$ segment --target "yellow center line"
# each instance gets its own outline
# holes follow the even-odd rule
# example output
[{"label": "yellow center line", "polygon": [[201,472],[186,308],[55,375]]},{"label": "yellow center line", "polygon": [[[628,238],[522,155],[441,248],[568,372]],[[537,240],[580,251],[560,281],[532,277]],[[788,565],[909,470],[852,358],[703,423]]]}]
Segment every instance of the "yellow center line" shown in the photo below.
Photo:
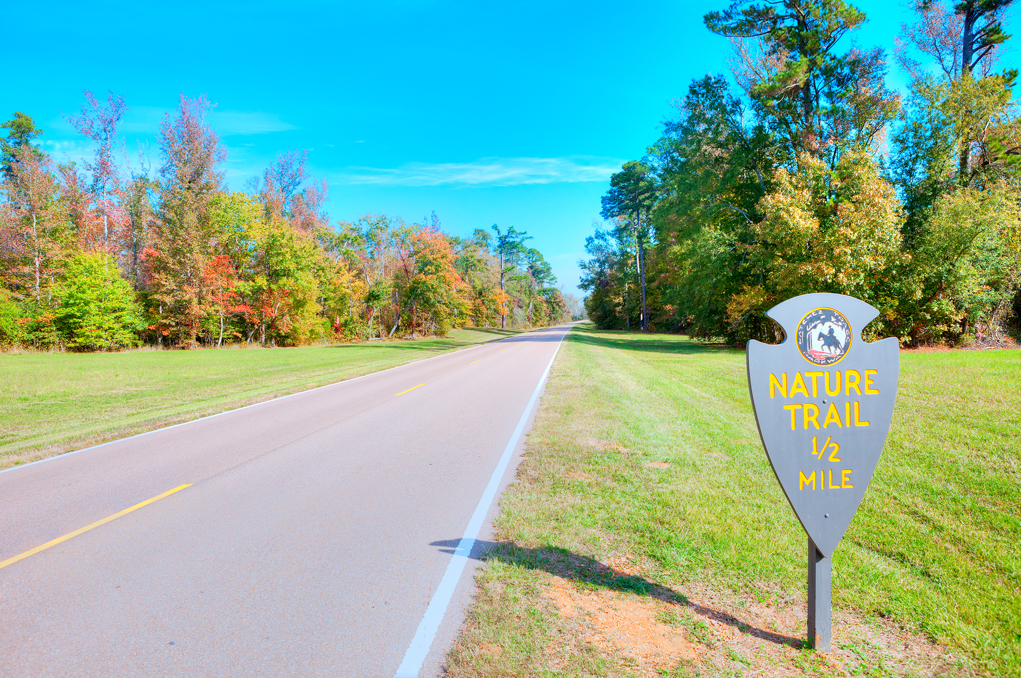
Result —
[{"label": "yellow center line", "polygon": [[116,519],[186,488],[193,484],[184,484],[105,518],[41,545],[4,561],[0,563],[0,569],[47,549]]},{"label": "yellow center line", "polygon": [[424,383],[423,383],[396,394],[395,397],[399,396],[414,390],[424,385]]},{"label": "yellow center line", "polygon": [[468,365],[472,365],[480,361],[482,359],[478,359],[478,360],[472,362]]}]

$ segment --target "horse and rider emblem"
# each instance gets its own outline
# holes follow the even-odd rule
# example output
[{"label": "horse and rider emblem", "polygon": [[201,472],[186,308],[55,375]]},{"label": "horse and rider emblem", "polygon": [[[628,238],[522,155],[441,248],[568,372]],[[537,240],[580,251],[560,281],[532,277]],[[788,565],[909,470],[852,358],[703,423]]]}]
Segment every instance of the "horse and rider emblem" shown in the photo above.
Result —
[{"label": "horse and rider emblem", "polygon": [[798,324],[796,342],[802,356],[814,365],[826,366],[834,364],[843,358],[850,347],[852,333],[847,319],[839,312],[830,308],[818,308],[806,314]]}]

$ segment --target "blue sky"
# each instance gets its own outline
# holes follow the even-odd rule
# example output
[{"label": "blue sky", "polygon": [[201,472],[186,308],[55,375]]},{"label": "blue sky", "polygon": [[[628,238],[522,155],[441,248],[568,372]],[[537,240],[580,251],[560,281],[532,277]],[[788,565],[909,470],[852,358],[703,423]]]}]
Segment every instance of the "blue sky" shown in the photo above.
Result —
[{"label": "blue sky", "polygon": [[[5,83],[0,92],[0,117],[8,119],[16,109],[32,116],[43,130],[47,148],[59,161],[92,153],[62,116],[78,112],[86,88],[102,99],[109,90],[124,96],[130,109],[123,122],[126,152],[134,159],[146,142],[156,164],[155,131],[164,114],[175,107],[179,94],[204,95],[218,105],[209,120],[228,149],[227,176],[230,187],[238,191],[282,150],[308,148],[311,173],[328,181],[330,220],[354,220],[367,213],[384,213],[417,222],[435,210],[447,232],[462,235],[496,224],[526,230],[551,263],[565,291],[576,292],[578,265],[610,175],[623,162],[643,155],[693,78],[727,71],[728,43],[704,30],[701,15],[727,2],[462,2],[419,0],[377,0],[373,2],[269,2],[87,3],[20,4],[5,8]],[[855,37],[861,45],[891,48],[899,26],[907,17],[904,2],[856,2],[871,20]],[[1005,54],[1005,65],[1018,65],[1016,48]],[[891,67],[891,84],[903,85],[903,76]],[[1019,22],[1012,17],[1007,27],[1020,34]]]}]

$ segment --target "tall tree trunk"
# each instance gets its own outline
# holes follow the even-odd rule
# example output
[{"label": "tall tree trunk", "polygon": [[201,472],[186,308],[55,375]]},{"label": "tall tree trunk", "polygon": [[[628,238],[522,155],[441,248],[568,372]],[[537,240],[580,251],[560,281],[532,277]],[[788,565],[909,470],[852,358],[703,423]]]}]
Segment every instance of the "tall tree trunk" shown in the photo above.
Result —
[{"label": "tall tree trunk", "polygon": [[641,284],[642,310],[642,328],[645,333],[649,331],[647,313],[646,292],[645,271],[645,259],[642,239],[639,237],[639,261]]},{"label": "tall tree trunk", "polygon": [[[501,248],[500,255],[500,287],[504,297],[505,296],[504,275],[504,253]],[[506,313],[501,313],[501,329],[506,329]],[[505,301],[503,301],[502,305],[505,309]]]},{"label": "tall tree trunk", "polygon": [[135,216],[132,213],[131,220],[132,257],[132,275],[135,291],[139,290],[138,261],[138,240],[137,225]]},{"label": "tall tree trunk", "polygon": [[37,228],[37,217],[35,209],[33,208],[32,218],[33,224],[33,248],[34,256],[35,278],[35,292],[36,302],[38,305],[40,289],[40,259]]},{"label": "tall tree trunk", "polygon": [[977,19],[974,2],[968,2],[964,18],[962,41],[962,56],[961,73],[962,77],[971,75],[972,60],[974,53],[974,25]]},{"label": "tall tree trunk", "polygon": [[388,338],[392,337],[399,324],[400,320],[401,312],[401,308],[399,298],[395,294],[395,303],[397,312],[396,315],[396,320],[393,327],[389,333]]},{"label": "tall tree trunk", "polygon": [[[962,53],[961,78],[962,84],[972,78],[971,62],[973,57],[974,25],[977,19],[974,2],[969,2],[965,13],[962,40]],[[959,177],[962,184],[967,185],[970,177],[970,130],[964,128],[964,136],[960,139],[959,158]]]},{"label": "tall tree trunk", "polygon": [[222,344],[223,333],[224,329],[224,324],[223,319],[224,319],[222,307],[221,305],[219,316],[219,336],[217,344],[217,348],[220,348]]},{"label": "tall tree trunk", "polygon": [[[817,157],[818,145],[818,140],[814,139],[813,128],[813,109],[811,72],[805,74],[807,75],[801,92],[803,124],[803,140],[804,150]],[[803,36],[808,32],[808,23],[806,15],[800,12],[797,21],[799,34]],[[798,50],[802,56],[807,56],[809,46],[802,40],[798,46]]]},{"label": "tall tree trunk", "polygon": [[630,331],[630,320],[628,306],[629,277],[629,273],[627,269],[627,265],[625,262],[624,271],[624,303],[623,308],[625,319],[626,330]]},{"label": "tall tree trunk", "polygon": [[806,80],[802,93],[803,120],[804,134],[804,150],[814,156],[817,156],[817,149],[818,145],[814,137],[813,131],[812,100],[810,80]]}]

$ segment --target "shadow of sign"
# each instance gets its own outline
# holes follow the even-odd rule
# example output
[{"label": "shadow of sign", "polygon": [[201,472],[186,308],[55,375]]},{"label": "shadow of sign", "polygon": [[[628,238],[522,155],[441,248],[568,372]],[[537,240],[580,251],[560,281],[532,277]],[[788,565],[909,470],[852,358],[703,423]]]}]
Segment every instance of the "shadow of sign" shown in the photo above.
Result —
[{"label": "shadow of sign", "polygon": [[[497,561],[532,570],[541,570],[570,581],[614,591],[647,597],[685,607],[698,616],[730,626],[742,633],[765,641],[798,649],[808,648],[808,643],[801,639],[776,633],[750,625],[732,614],[696,603],[690,600],[681,592],[642,577],[621,572],[597,560],[552,545],[536,548],[521,547],[512,542],[493,542],[477,540],[470,557],[482,561]],[[459,538],[432,542],[432,546],[440,547],[440,552],[453,554],[459,543]]]}]

